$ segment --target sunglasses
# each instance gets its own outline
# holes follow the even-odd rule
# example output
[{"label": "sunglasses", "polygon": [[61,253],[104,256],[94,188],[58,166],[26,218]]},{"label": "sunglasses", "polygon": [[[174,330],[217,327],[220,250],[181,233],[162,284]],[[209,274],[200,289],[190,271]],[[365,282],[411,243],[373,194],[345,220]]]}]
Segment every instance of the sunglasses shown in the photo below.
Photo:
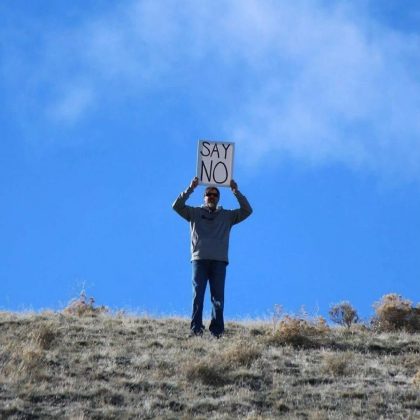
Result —
[{"label": "sunglasses", "polygon": [[206,197],[218,197],[218,194],[216,193],[206,193]]}]

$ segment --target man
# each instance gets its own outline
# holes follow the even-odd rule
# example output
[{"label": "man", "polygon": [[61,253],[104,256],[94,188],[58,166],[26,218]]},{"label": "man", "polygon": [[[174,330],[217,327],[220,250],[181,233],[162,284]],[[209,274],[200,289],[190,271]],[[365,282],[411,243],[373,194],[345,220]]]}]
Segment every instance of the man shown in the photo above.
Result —
[{"label": "man", "polygon": [[218,205],[220,194],[218,188],[211,186],[206,188],[204,196],[204,204],[200,207],[193,207],[185,204],[187,200],[198,184],[198,180],[196,176],[191,182],[188,188],[178,196],[172,207],[176,212],[190,223],[193,295],[193,302],[191,327],[191,335],[202,336],[204,328],[202,321],[202,316],[205,292],[207,282],[209,280],[212,306],[211,322],[209,327],[210,333],[218,339],[224,332],[224,321],[223,317],[224,303],[224,295],[226,268],[228,261],[229,234],[232,226],[244,220],[252,213],[252,209],[248,201],[239,191],[235,181],[231,179],[230,186],[240,205],[240,209],[226,210]]}]

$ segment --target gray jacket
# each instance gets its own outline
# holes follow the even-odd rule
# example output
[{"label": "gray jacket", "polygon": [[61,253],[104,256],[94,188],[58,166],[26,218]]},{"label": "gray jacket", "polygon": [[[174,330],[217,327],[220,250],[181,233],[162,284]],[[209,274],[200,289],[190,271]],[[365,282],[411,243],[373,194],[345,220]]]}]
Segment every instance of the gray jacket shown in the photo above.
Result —
[{"label": "gray jacket", "polygon": [[228,262],[229,235],[232,226],[244,220],[252,213],[252,209],[246,197],[238,191],[234,194],[240,205],[240,209],[230,210],[226,210],[219,206],[212,213],[206,206],[196,207],[189,206],[185,204],[187,200],[193,191],[192,187],[181,193],[175,201],[172,206],[176,212],[190,223],[191,243],[191,260],[209,259]]}]

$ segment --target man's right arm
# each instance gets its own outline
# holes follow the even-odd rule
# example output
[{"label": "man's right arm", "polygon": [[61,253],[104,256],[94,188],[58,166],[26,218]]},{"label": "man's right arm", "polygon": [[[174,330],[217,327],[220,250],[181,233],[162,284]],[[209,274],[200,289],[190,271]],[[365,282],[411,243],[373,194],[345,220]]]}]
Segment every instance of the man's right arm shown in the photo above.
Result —
[{"label": "man's right arm", "polygon": [[179,195],[173,204],[172,207],[179,215],[188,221],[190,221],[192,216],[192,211],[193,207],[185,205],[187,200],[198,184],[198,178],[194,178],[187,189]]}]

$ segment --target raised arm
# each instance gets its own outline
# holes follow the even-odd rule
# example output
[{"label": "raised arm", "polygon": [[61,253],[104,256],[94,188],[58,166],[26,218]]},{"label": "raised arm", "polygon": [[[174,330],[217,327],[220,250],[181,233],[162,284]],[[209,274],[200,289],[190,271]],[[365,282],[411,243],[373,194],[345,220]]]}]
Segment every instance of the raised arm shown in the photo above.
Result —
[{"label": "raised arm", "polygon": [[231,180],[230,185],[231,189],[233,193],[237,199],[239,204],[240,204],[240,208],[232,211],[232,224],[236,224],[244,220],[252,214],[253,210],[247,199],[238,189],[237,183],[233,180]]},{"label": "raised arm", "polygon": [[172,206],[173,209],[182,217],[188,221],[192,220],[191,219],[192,207],[185,204],[187,200],[198,184],[198,179],[196,176],[191,182],[188,188],[177,197]]}]

